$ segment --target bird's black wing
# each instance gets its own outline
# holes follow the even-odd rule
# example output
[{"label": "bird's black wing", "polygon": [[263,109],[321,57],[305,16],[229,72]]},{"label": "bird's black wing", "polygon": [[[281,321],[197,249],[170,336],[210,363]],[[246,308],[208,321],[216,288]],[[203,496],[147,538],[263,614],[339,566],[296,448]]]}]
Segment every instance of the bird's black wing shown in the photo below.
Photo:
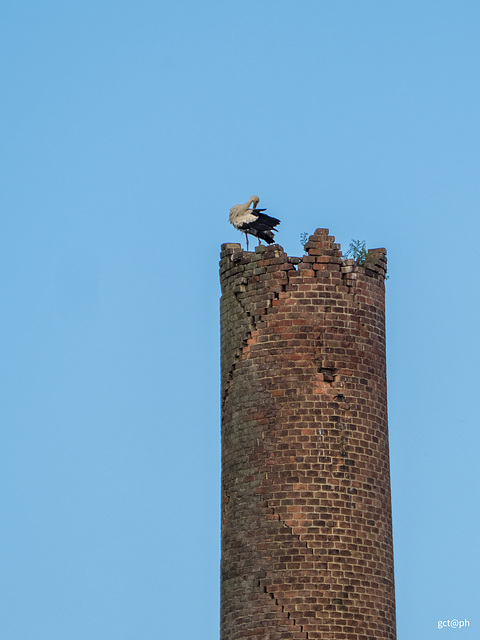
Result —
[{"label": "bird's black wing", "polygon": [[245,221],[240,225],[237,226],[238,229],[255,236],[270,244],[274,242],[274,227],[280,223],[279,219],[264,214],[265,209],[253,209],[248,211],[254,218],[253,220]]},{"label": "bird's black wing", "polygon": [[276,218],[263,213],[261,213],[267,209],[253,209],[252,212],[257,215],[257,220],[250,224],[252,227],[257,229],[264,230],[271,230],[280,223],[280,220]]}]

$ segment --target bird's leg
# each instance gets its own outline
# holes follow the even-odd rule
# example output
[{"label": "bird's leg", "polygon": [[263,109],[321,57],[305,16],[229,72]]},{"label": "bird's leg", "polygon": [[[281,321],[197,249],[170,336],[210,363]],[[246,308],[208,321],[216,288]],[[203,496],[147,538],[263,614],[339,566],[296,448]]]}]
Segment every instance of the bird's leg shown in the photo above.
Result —
[{"label": "bird's leg", "polygon": [[247,249],[246,249],[248,253],[248,233],[246,233],[246,243]]},{"label": "bird's leg", "polygon": [[258,238],[258,246],[261,246],[261,240],[262,239]]}]

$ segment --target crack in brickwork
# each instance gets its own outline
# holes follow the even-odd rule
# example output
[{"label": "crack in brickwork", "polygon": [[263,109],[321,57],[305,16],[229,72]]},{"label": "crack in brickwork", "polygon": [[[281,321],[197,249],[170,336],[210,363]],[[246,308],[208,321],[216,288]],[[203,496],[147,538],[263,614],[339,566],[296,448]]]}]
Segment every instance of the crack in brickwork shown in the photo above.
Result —
[{"label": "crack in brickwork", "polygon": [[304,258],[289,258],[278,245],[258,248],[255,253],[244,253],[238,245],[223,245],[221,265],[222,305],[222,601],[221,640],[316,640],[341,637],[350,640],[395,640],[395,623],[387,426],[386,415],[384,302],[385,250],[370,250],[368,266],[362,267],[341,258],[340,248],[326,230],[317,230],[307,244]]},{"label": "crack in brickwork", "polygon": [[[228,391],[234,375],[235,368],[237,363],[242,357],[244,350],[248,345],[248,341],[256,330],[257,324],[268,313],[268,309],[271,308],[273,300],[278,300],[280,292],[285,292],[287,288],[289,270],[296,270],[295,265],[299,263],[301,259],[295,259],[287,258],[288,262],[289,268],[284,271],[287,279],[287,283],[280,283],[280,291],[272,291],[272,297],[268,298],[266,306],[262,308],[260,314],[256,315],[250,312],[246,305],[243,303],[241,294],[247,291],[249,280],[249,276],[237,277],[232,291],[236,301],[249,321],[249,326],[242,341],[241,347],[236,350],[234,354],[234,359],[228,372],[224,388],[222,391],[222,411],[228,395]],[[230,260],[234,263],[242,260],[241,252],[233,252],[230,256]],[[275,251],[276,246],[270,249],[262,247],[258,254],[262,257],[263,250],[267,249],[267,257],[272,250]],[[254,257],[258,256],[256,251]]]},{"label": "crack in brickwork", "polygon": [[[241,348],[234,353],[234,359],[228,372],[226,383],[222,395],[222,411],[227,398],[230,385],[233,378],[235,369],[237,362],[241,359],[245,349],[248,345],[248,341],[252,338],[255,331],[256,331],[257,321],[256,317],[251,315],[249,311],[244,306],[239,296],[239,290],[234,290],[235,299],[242,309],[245,315],[250,321],[250,327],[246,332],[245,336],[243,339]],[[270,305],[267,305],[264,310],[263,313],[258,316],[258,321],[261,320],[262,316],[266,314]],[[248,279],[246,283],[248,285]]]},{"label": "crack in brickwork", "polygon": [[309,640],[308,632],[304,630],[304,626],[298,623],[290,611],[288,611],[285,605],[281,604],[278,598],[274,593],[268,590],[268,586],[261,581],[263,580],[258,580],[258,587],[273,600],[274,603],[281,613],[285,615],[287,621],[291,621],[292,625],[297,627],[305,640]]},{"label": "crack in brickwork", "polygon": [[[309,638],[308,632],[304,630],[304,625],[297,623],[297,621],[293,614],[288,610],[286,606],[280,603],[279,598],[275,595],[274,591],[271,591],[265,581],[259,580],[258,585],[263,588],[264,592],[269,594],[269,595],[274,601],[277,606],[281,609],[282,613],[286,613],[288,619],[293,621],[293,625],[298,626],[300,630],[304,635],[305,640]],[[314,551],[309,546],[307,542],[301,540],[301,536],[295,533],[292,527],[282,520],[280,514],[276,513],[275,508],[270,506],[267,501],[266,505],[271,511],[274,516],[290,531],[290,535],[296,537],[298,541],[302,543],[308,551],[309,553],[314,554]]]}]

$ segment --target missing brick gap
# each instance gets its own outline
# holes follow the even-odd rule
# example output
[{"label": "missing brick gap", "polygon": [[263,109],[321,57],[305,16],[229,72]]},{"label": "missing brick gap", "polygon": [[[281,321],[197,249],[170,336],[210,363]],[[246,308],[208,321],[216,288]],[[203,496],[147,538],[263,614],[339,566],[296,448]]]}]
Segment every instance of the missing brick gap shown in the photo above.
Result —
[{"label": "missing brick gap", "polygon": [[325,382],[327,382],[331,383],[335,382],[337,374],[337,369],[333,367],[319,367],[317,372],[322,374]]},{"label": "missing brick gap", "polygon": [[287,260],[286,261],[287,263],[292,265],[294,270],[298,270],[298,265],[303,262],[303,258],[299,257],[291,256],[287,256]]}]

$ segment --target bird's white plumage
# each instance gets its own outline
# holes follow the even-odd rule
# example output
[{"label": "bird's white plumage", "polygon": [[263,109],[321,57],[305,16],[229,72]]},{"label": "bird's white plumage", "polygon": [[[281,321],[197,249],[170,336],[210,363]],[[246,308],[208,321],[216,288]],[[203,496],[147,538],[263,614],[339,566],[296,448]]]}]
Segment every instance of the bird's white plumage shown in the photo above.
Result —
[{"label": "bird's white plumage", "polygon": [[230,209],[229,220],[238,230],[243,224],[254,222],[258,216],[250,211],[249,210],[251,205],[257,206],[259,202],[258,196],[252,196],[246,203],[242,204],[236,204]]},{"label": "bird's white plumage", "polygon": [[258,216],[252,213],[248,211],[236,211],[232,214],[231,210],[230,217],[230,221],[234,226],[241,225],[254,222],[258,217]]}]

